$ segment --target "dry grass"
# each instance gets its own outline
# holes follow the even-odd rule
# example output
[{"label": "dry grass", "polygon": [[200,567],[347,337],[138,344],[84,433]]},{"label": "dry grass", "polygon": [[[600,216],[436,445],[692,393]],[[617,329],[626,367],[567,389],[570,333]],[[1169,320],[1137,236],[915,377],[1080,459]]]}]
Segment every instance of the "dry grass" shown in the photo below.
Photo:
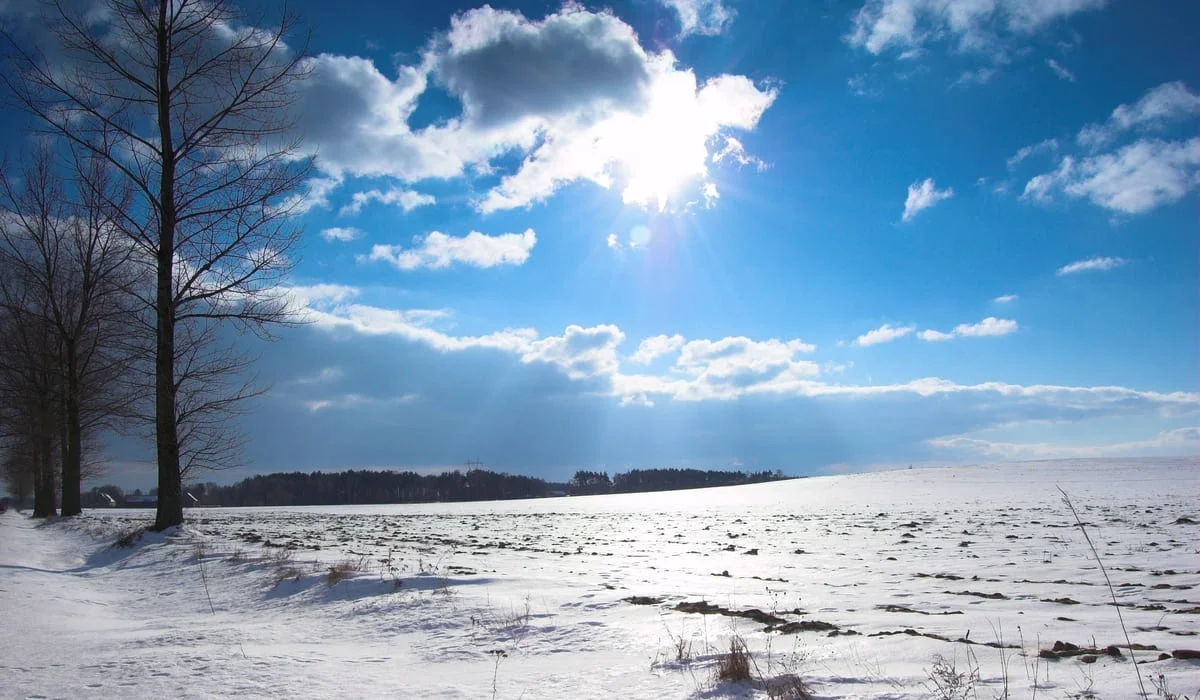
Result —
[{"label": "dry grass", "polygon": [[766,681],[767,696],[772,700],[813,700],[813,695],[807,686],[799,676],[792,674],[785,674]]},{"label": "dry grass", "polygon": [[716,669],[716,679],[720,681],[742,682],[751,680],[751,662],[749,653],[744,642],[740,636],[734,635],[730,640],[730,647],[729,652],[719,657]]},{"label": "dry grass", "polygon": [[979,671],[974,665],[968,664],[967,668],[961,671],[957,668],[956,659],[947,660],[944,656],[935,654],[933,658],[933,665],[927,672],[929,683],[924,686],[931,697],[940,700],[966,700],[975,693],[975,685],[979,680]]},{"label": "dry grass", "polygon": [[367,571],[368,567],[367,557],[361,557],[357,560],[347,559],[343,560],[334,564],[329,567],[326,574],[328,585],[332,587],[358,573]]},{"label": "dry grass", "polygon": [[137,526],[121,533],[111,546],[114,548],[132,548],[149,529],[148,526]]},{"label": "dry grass", "polygon": [[274,570],[276,587],[288,580],[295,582],[299,581],[303,573],[296,563],[294,550],[287,548],[271,549],[265,558],[266,563]]},{"label": "dry grass", "polygon": [[1167,678],[1160,672],[1156,675],[1149,676],[1150,682],[1155,691],[1155,696],[1167,700],[1192,700],[1191,696],[1188,696],[1170,691]]}]

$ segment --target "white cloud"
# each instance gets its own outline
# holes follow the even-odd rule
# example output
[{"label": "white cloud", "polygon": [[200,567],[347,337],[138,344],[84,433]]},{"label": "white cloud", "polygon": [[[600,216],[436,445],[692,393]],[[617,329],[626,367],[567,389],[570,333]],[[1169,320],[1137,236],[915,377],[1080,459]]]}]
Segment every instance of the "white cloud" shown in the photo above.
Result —
[{"label": "white cloud", "polygon": [[964,323],[958,325],[948,333],[935,330],[924,330],[917,334],[923,340],[930,342],[944,341],[962,337],[986,337],[1007,335],[1016,332],[1019,328],[1018,322],[1008,319],[1000,319],[993,317],[988,317],[977,323],[971,324]]},{"label": "white cloud", "polygon": [[634,354],[629,357],[629,361],[640,364],[649,364],[659,357],[672,353],[680,349],[685,344],[685,339],[682,335],[676,334],[671,336],[663,335],[653,336],[642,340]]},{"label": "white cloud", "polygon": [[916,329],[913,326],[895,327],[889,324],[885,324],[880,327],[857,337],[854,342],[857,345],[864,347],[882,343],[887,343],[912,333]]},{"label": "white cloud", "polygon": [[[1004,406],[1002,414],[1032,412],[1038,415],[1089,416],[1146,414],[1175,415],[1200,411],[1200,393],[1143,391],[1116,386],[1077,387],[1052,385],[1020,385],[1001,382],[961,384],[942,378],[928,377],[895,384],[869,385],[838,384],[820,380],[821,366],[800,356],[816,349],[801,340],[754,340],[742,337],[690,341],[681,346],[676,362],[662,374],[625,374],[621,369],[619,350],[625,335],[616,325],[568,326],[560,336],[541,337],[534,329],[506,329],[479,336],[454,336],[434,326],[448,314],[443,311],[386,309],[353,303],[357,290],[330,284],[292,290],[298,298],[308,299],[307,317],[318,329],[345,329],[366,335],[390,335],[443,352],[482,350],[507,353],[524,363],[549,363],[577,380],[603,380],[608,394],[627,405],[648,405],[658,398],[680,401],[732,400],[749,396],[828,397],[856,400],[881,396],[949,397],[957,395],[974,396],[992,406]],[[1004,327],[1004,322],[994,320],[960,327],[963,335],[986,334]]]},{"label": "white cloud", "polygon": [[303,404],[311,414],[327,410],[345,410],[359,408],[366,406],[377,407],[383,407],[410,404],[418,400],[419,396],[413,393],[409,393],[394,397],[382,398],[371,397],[356,393],[346,393],[327,398],[304,401]]},{"label": "white cloud", "polygon": [[524,206],[546,199],[565,184],[586,179],[608,189],[623,181],[622,201],[665,209],[671,198],[692,183],[702,183],[706,175],[710,142],[725,129],[752,130],[776,96],[775,88],[760,88],[744,76],[722,75],[699,85],[693,72],[672,69],[656,71],[645,109],[639,113],[617,113],[588,127],[573,123],[543,130],[544,141],[528,155],[518,171],[505,177],[478,205],[483,213]]},{"label": "white cloud", "polygon": [[1161,84],[1149,90],[1135,103],[1121,105],[1115,108],[1106,122],[1102,124],[1088,124],[1078,133],[1077,140],[1083,147],[1094,148],[1104,146],[1121,134],[1132,129],[1156,129],[1200,114],[1200,95],[1191,92],[1183,82],[1177,81]]},{"label": "white cloud", "polygon": [[1130,214],[1145,212],[1162,204],[1177,201],[1197,185],[1200,162],[1200,138],[1193,138],[1185,142],[1139,141],[1124,148],[1114,154],[1107,154],[1084,160],[1079,165],[1077,178],[1064,186],[1067,194],[1073,196],[1086,196],[1095,203],[1112,210]]},{"label": "white cloud", "polygon": [[621,407],[638,406],[650,408],[655,406],[655,402],[647,397],[645,394],[637,394],[635,395],[626,395],[621,398],[618,405]]},{"label": "white cloud", "polygon": [[296,308],[301,308],[345,303],[359,294],[359,290],[355,287],[336,284],[315,284],[317,285],[287,287],[284,291]]},{"label": "white cloud", "polygon": [[920,339],[930,342],[936,342],[950,340],[956,336],[951,332],[947,333],[929,329],[920,331],[917,335]]},{"label": "white cloud", "polygon": [[972,70],[962,71],[952,86],[982,85],[987,83],[997,74],[998,69],[991,67],[983,67]]},{"label": "white cloud", "polygon": [[1057,153],[1059,146],[1058,139],[1050,138],[1034,144],[1025,146],[1021,148],[1011,157],[1006,161],[1007,169],[1012,170],[1023,161],[1031,157],[1045,153]]},{"label": "white cloud", "polygon": [[553,336],[530,342],[521,355],[522,361],[527,363],[538,361],[550,363],[562,368],[570,378],[577,379],[615,374],[619,365],[617,348],[625,339],[624,333],[614,325],[603,325],[587,328],[576,325],[569,325],[562,336]]},{"label": "white cloud", "polygon": [[327,384],[335,382],[344,376],[344,372],[340,367],[332,366],[323,368],[314,374],[302,376],[292,380],[291,383],[297,385],[312,385]]},{"label": "white cloud", "polygon": [[925,442],[933,447],[1013,460],[1018,459],[1079,458],[1088,457],[1125,456],[1167,451],[1194,454],[1200,447],[1200,428],[1187,427],[1160,432],[1152,439],[1096,445],[1072,445],[1041,442],[1034,443],[1030,442],[1022,443],[995,441],[963,435],[932,439]]},{"label": "white cloud", "polygon": [[967,51],[983,51],[993,49],[1003,36],[1024,36],[1034,33],[1054,21],[1082,11],[1101,8],[1107,0],[867,0],[854,17],[852,30],[846,39],[850,44],[877,55],[889,50],[906,52],[945,38],[957,40],[957,49]]},{"label": "white cloud", "polygon": [[1013,302],[1017,300],[1019,296],[1015,294],[1006,294],[996,297],[993,301],[994,303],[1001,304],[1008,304]]},{"label": "white cloud", "polygon": [[961,337],[983,337],[1008,335],[1018,330],[1018,322],[1007,319],[998,319],[994,317],[989,317],[976,324],[961,324],[955,327],[954,334]]},{"label": "white cloud", "polygon": [[[1131,215],[1143,213],[1181,199],[1200,184],[1200,136],[1181,140],[1167,140],[1140,135],[1135,140],[1108,152],[1082,156],[1064,156],[1054,170],[1038,175],[1027,182],[1021,198],[1046,203],[1060,193],[1072,198],[1085,198],[1093,204],[1117,213]],[[1076,136],[1079,144],[1095,151],[1130,131],[1147,132],[1200,114],[1200,95],[1194,94],[1181,82],[1169,82],[1148,90],[1136,103],[1119,105],[1104,124],[1088,124]]]},{"label": "white cloud", "polygon": [[[691,70],[679,67],[671,52],[647,53],[631,27],[609,11],[593,12],[571,2],[541,20],[485,6],[453,16],[450,29],[431,40],[418,65],[396,67],[392,78],[364,58],[321,54],[307,61],[313,75],[304,83],[296,112],[306,145],[318,154],[317,167],[332,177],[357,176],[391,177],[404,183],[482,173],[502,175],[499,184],[474,203],[481,212],[528,206],[543,200],[570,183],[588,181],[620,191],[626,202],[659,206],[681,190],[703,183],[710,151],[732,130],[751,131],[775,98],[776,88],[758,85],[741,75],[721,75],[699,82]],[[463,105],[461,114],[421,128],[412,128],[408,122],[431,82],[440,86]],[[722,2],[679,2],[698,11],[696,29],[709,26],[724,11]]]},{"label": "white cloud", "polygon": [[725,145],[720,149],[712,154],[711,159],[713,163],[720,163],[728,159],[742,166],[752,166],[761,171],[768,167],[767,163],[756,157],[747,154],[742,143],[737,139],[731,136],[727,136],[724,141]]},{"label": "white cloud", "polygon": [[1063,66],[1054,58],[1047,59],[1047,64],[1051,69],[1060,79],[1072,82],[1076,82],[1076,78],[1075,74]]},{"label": "white cloud", "polygon": [[303,215],[316,208],[326,208],[330,206],[329,195],[342,184],[342,178],[318,176],[306,180],[302,186],[300,191],[287,198],[280,204],[280,208],[294,216]]},{"label": "white cloud", "polygon": [[436,203],[436,199],[431,195],[401,188],[393,188],[385,192],[378,189],[354,193],[351,202],[340,209],[338,213],[343,216],[358,214],[364,206],[372,202],[379,202],[385,204],[399,206],[406,213],[416,208]]},{"label": "white cloud", "polygon": [[609,233],[606,238],[606,243],[608,247],[612,249],[619,250],[623,247],[622,246],[616,233]]},{"label": "white cloud", "polygon": [[732,23],[737,13],[725,5],[723,0],[658,0],[662,5],[675,11],[678,16],[681,28],[680,36],[686,36],[691,34],[710,35],[716,35],[721,33]]},{"label": "white cloud", "polygon": [[667,380],[630,376],[619,377],[625,387],[638,387],[641,380],[650,379],[641,389],[649,393],[668,393],[680,400],[731,399],[744,394],[754,387],[767,387],[773,383],[793,381],[800,378],[810,378],[820,373],[816,362],[798,359],[798,355],[814,352],[815,346],[798,339],[787,341],[776,339],[757,341],[738,335],[714,341],[705,339],[689,341],[681,347],[674,369],[690,377],[685,380]]},{"label": "white cloud", "polygon": [[304,62],[310,76],[302,83],[295,110],[298,126],[307,147],[317,154],[317,168],[338,181],[346,175],[367,176],[389,176],[409,181],[432,177],[452,177],[462,173],[464,154],[438,138],[440,132],[428,129],[415,134],[407,125],[408,118],[416,108],[417,99],[427,88],[427,72],[420,67],[398,67],[395,79],[383,75],[369,59],[320,53]]},{"label": "white cloud", "polygon": [[330,242],[347,242],[355,240],[362,236],[362,231],[353,227],[332,227],[324,229],[320,232],[321,237]]},{"label": "white cloud", "polygon": [[1094,258],[1076,261],[1058,268],[1056,272],[1057,276],[1062,276],[1093,271],[1107,271],[1126,264],[1126,260],[1119,257],[1096,257]]},{"label": "white cloud", "polygon": [[932,178],[927,178],[923,181],[914,182],[908,189],[902,220],[906,222],[910,220],[922,211],[931,207],[944,200],[951,198],[954,194],[952,188],[947,188],[943,190],[938,190]]},{"label": "white cloud", "polygon": [[411,270],[423,268],[442,269],[458,264],[486,268],[502,265],[520,265],[526,262],[537,240],[533,228],[521,233],[512,233],[490,236],[474,231],[463,237],[453,237],[437,231],[414,239],[416,246],[407,249],[401,246],[376,244],[368,256],[360,256],[360,261],[383,261],[391,263],[401,270]]}]

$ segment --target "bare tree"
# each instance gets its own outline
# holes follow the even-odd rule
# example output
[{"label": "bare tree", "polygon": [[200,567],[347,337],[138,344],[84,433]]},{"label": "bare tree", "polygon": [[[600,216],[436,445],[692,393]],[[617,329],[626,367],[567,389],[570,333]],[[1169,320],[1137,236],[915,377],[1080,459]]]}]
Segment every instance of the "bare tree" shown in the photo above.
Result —
[{"label": "bare tree", "polygon": [[5,471],[21,482],[26,478],[31,482],[34,499],[33,517],[46,517],[56,514],[56,489],[55,466],[60,426],[55,397],[59,385],[58,356],[54,335],[47,320],[45,300],[38,294],[36,284],[6,256],[0,256],[0,435],[7,447]]},{"label": "bare tree", "polygon": [[[0,226],[0,256],[13,281],[0,288],[0,302],[15,309],[18,294],[37,302],[24,305],[23,315],[13,317],[15,322],[42,326],[59,372],[52,391],[39,398],[55,402],[60,428],[58,446],[61,457],[61,511],[64,517],[81,513],[80,497],[85,441],[99,429],[116,426],[122,418],[132,417],[131,400],[124,377],[133,364],[125,340],[135,315],[132,292],[137,279],[131,247],[117,227],[123,209],[129,205],[131,190],[125,182],[115,180],[107,163],[90,156],[66,161],[70,168],[56,168],[55,153],[45,144],[36,151],[17,184],[6,172],[0,172],[0,204],[7,212]],[[11,289],[14,283],[24,284],[25,289]]]},{"label": "bare tree", "polygon": [[28,502],[33,490],[34,474],[28,452],[21,450],[19,446],[13,442],[7,441],[8,445],[4,451],[0,467],[5,485],[18,507],[22,507]]},{"label": "bare tree", "polygon": [[[44,21],[53,46],[29,48],[10,38],[18,70],[5,72],[3,79],[21,104],[47,130],[108,161],[132,184],[136,198],[121,224],[154,269],[154,292],[144,300],[154,336],[154,413],[158,474],[157,530],[182,523],[181,436],[194,434],[179,422],[209,414],[181,409],[181,397],[188,394],[177,364],[189,351],[177,343],[208,334],[207,326],[226,321],[268,338],[271,325],[293,320],[279,285],[293,263],[288,255],[300,236],[286,203],[306,177],[311,161],[300,157],[290,116],[297,81],[304,77],[303,51],[284,43],[296,25],[288,13],[270,27],[262,18],[247,18],[226,0],[103,0],[103,12],[74,10],[65,0],[51,0],[44,5]],[[190,376],[202,387],[207,373],[193,371]]]}]

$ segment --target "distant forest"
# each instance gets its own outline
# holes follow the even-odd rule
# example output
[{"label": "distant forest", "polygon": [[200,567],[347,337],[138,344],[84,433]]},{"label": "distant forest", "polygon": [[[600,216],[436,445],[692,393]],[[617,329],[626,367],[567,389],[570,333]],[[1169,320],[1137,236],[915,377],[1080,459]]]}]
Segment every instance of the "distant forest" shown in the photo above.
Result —
[{"label": "distant forest", "polygon": [[[196,483],[185,486],[185,501],[197,506],[288,506],[452,502],[536,498],[552,496],[644,492],[747,484],[786,479],[780,471],[745,472],[686,469],[660,469],[634,470],[609,476],[607,472],[580,471],[567,483],[548,482],[539,478],[474,469],[464,472],[456,470],[435,475],[425,475],[409,472],[352,470],[343,472],[279,473],[253,476],[228,486],[211,483]],[[139,491],[126,493],[118,486],[95,487],[81,495],[85,507],[132,506],[143,494]]]}]

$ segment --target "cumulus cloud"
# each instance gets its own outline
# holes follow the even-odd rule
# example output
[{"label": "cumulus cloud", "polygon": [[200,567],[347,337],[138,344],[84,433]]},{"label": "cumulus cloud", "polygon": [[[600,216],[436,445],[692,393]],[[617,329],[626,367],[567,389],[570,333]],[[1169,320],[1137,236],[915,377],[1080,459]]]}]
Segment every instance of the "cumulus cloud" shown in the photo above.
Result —
[{"label": "cumulus cloud", "polygon": [[1149,90],[1135,103],[1121,105],[1115,108],[1106,122],[1098,124],[1094,123],[1083,127],[1077,136],[1077,141],[1085,147],[1094,148],[1104,146],[1125,132],[1135,129],[1142,130],[1160,129],[1169,124],[1200,114],[1200,94],[1192,93],[1183,82],[1175,81],[1161,84]]},{"label": "cumulus cloud", "polygon": [[[1136,103],[1119,105],[1104,123],[1089,124],[1079,132],[1076,141],[1091,151],[1084,154],[1064,156],[1054,170],[1033,177],[1027,182],[1020,198],[1041,203],[1053,201],[1057,195],[1086,200],[1109,211],[1127,215],[1141,214],[1181,199],[1200,184],[1200,137],[1172,140],[1148,136],[1144,132],[1162,129],[1176,122],[1193,118],[1200,113],[1200,95],[1194,94],[1181,81],[1162,84],[1148,91]],[[1095,153],[1103,147],[1112,147],[1114,141],[1131,132],[1135,134],[1134,140],[1107,152]]]},{"label": "cumulus cloud", "polygon": [[320,54],[304,61],[310,76],[300,84],[295,111],[298,130],[317,157],[317,166],[335,180],[341,180],[345,175],[366,176],[389,176],[411,181],[432,177],[454,177],[462,172],[464,155],[438,139],[434,129],[415,134],[406,123],[415,109],[418,97],[427,89],[427,74],[421,67],[400,66],[393,77],[386,76],[367,58],[326,54]]},{"label": "cumulus cloud", "polygon": [[1016,321],[1008,319],[999,319],[995,317],[988,317],[977,323],[971,324],[966,323],[960,324],[948,332],[933,330],[924,330],[917,334],[923,340],[930,342],[936,342],[965,337],[983,337],[1008,335],[1017,331],[1020,327]]},{"label": "cumulus cloud", "polygon": [[1019,296],[1015,294],[1006,294],[996,297],[993,301],[994,303],[1001,304],[1008,304],[1013,302],[1017,300]]},{"label": "cumulus cloud", "polygon": [[657,335],[642,340],[634,354],[629,357],[630,361],[639,364],[649,364],[659,357],[672,353],[680,349],[686,341],[682,335],[676,334],[674,335]]},{"label": "cumulus cloud", "polygon": [[[615,325],[569,326],[559,335],[543,336],[533,329],[505,329],[478,336],[457,336],[439,327],[448,313],[443,311],[385,309],[356,303],[353,291],[330,285],[309,290],[303,295],[311,301],[308,318],[317,329],[352,331],[367,336],[392,336],[445,353],[483,351],[506,354],[521,364],[544,364],[555,368],[568,378],[628,406],[647,405],[664,401],[687,402],[725,401],[763,397],[805,397],[817,399],[866,400],[876,397],[958,397],[987,405],[997,421],[1024,419],[1076,419],[1112,415],[1176,415],[1200,411],[1200,394],[1185,392],[1161,393],[1114,386],[1077,387],[1053,385],[1021,385],[999,382],[964,384],[933,376],[892,384],[841,384],[822,379],[822,366],[804,357],[816,349],[805,341],[738,337],[690,340],[679,346],[675,362],[659,373],[630,373],[622,366],[620,350],[626,335]],[[1016,324],[994,319],[962,325],[948,335],[986,335],[1004,332]],[[649,346],[674,346],[680,342],[667,335],[668,340],[652,340]]]},{"label": "cumulus cloud", "polygon": [[358,214],[362,208],[372,202],[377,202],[389,205],[399,206],[406,213],[419,207],[435,204],[437,200],[431,195],[401,188],[393,188],[386,191],[382,191],[378,189],[353,193],[351,202],[340,209],[339,215],[351,215]]},{"label": "cumulus cloud", "polygon": [[359,290],[355,287],[345,285],[324,283],[323,284],[290,286],[284,290],[292,305],[299,309],[311,309],[310,307],[345,303],[359,294]]},{"label": "cumulus cloud", "polygon": [[664,6],[673,10],[678,16],[682,37],[692,34],[715,35],[722,33],[734,20],[736,12],[725,5],[723,0],[657,0]]},{"label": "cumulus cloud", "polygon": [[910,220],[922,211],[931,207],[944,200],[951,198],[954,193],[952,187],[941,190],[937,189],[933,178],[927,178],[923,181],[915,182],[908,187],[902,221],[906,222]]},{"label": "cumulus cloud", "polygon": [[889,342],[905,336],[911,333],[916,329],[912,326],[896,327],[889,324],[885,324],[878,328],[867,332],[857,337],[854,342],[857,345],[864,347]]},{"label": "cumulus cloud", "polygon": [[720,163],[727,160],[742,166],[752,166],[761,171],[767,168],[768,164],[757,157],[747,154],[741,141],[731,136],[727,136],[724,140],[724,146],[712,154],[711,159],[713,163]]},{"label": "cumulus cloud", "polygon": [[[486,6],[453,16],[449,30],[432,38],[417,65],[398,66],[387,75],[365,58],[322,54],[308,60],[312,78],[304,82],[296,114],[307,144],[317,155],[317,168],[339,181],[346,176],[382,176],[408,183],[434,178],[452,178],[468,172],[501,174],[500,182],[473,203],[484,213],[530,205],[577,181],[589,181],[606,188],[618,188],[626,202],[663,206],[663,199],[686,186],[703,185],[711,148],[721,147],[728,132],[754,130],[761,115],[775,99],[776,89],[737,75],[720,75],[700,81],[668,51],[653,53],[643,48],[632,28],[609,11],[594,12],[572,2],[540,20]],[[460,113],[416,129],[408,122],[431,83],[440,86],[461,104]],[[697,11],[697,31],[725,8],[720,2],[680,3]],[[408,197],[409,204],[428,203]]]},{"label": "cumulus cloud", "polygon": [[415,245],[410,248],[392,245],[376,244],[369,255],[359,257],[362,262],[385,261],[402,270],[427,269],[444,269],[456,264],[476,267],[487,268],[503,265],[520,265],[527,261],[536,242],[536,236],[533,228],[521,233],[512,233],[490,236],[474,231],[463,237],[455,237],[436,231],[414,239]]},{"label": "cumulus cloud", "polygon": [[694,401],[713,399],[734,399],[760,387],[814,377],[821,372],[817,363],[798,357],[815,351],[815,346],[798,339],[786,341],[774,338],[758,341],[742,336],[734,336],[716,340],[700,339],[687,342],[680,347],[676,361],[668,375],[632,375],[618,374],[613,377],[614,391],[620,395],[644,393],[648,395],[665,394],[677,400]]},{"label": "cumulus cloud", "polygon": [[1077,159],[1067,156],[1055,171],[1036,176],[1027,183],[1022,198],[1038,201],[1049,201],[1057,191],[1073,198],[1085,198],[1100,207],[1123,214],[1139,214],[1179,200],[1200,183],[1200,136],[1184,141],[1166,141],[1155,139],[1140,139],[1114,152]]},{"label": "cumulus cloud", "polygon": [[320,232],[321,237],[330,242],[347,242],[355,240],[362,236],[362,231],[353,227],[332,227],[324,229]]},{"label": "cumulus cloud", "polygon": [[776,97],[775,88],[761,88],[743,76],[722,75],[699,84],[693,72],[670,69],[657,72],[644,110],[639,113],[619,112],[589,126],[573,123],[543,130],[543,142],[528,155],[518,171],[505,177],[479,204],[480,211],[487,212],[524,206],[546,199],[565,184],[583,179],[609,189],[620,183],[623,202],[665,208],[671,196],[694,181],[702,183],[708,171],[709,143],[725,129],[751,130]]},{"label": "cumulus cloud", "polygon": [[1076,261],[1058,268],[1056,272],[1057,276],[1063,276],[1085,272],[1102,271],[1111,270],[1126,264],[1126,260],[1119,257],[1097,257],[1088,259]]},{"label": "cumulus cloud", "polygon": [[617,348],[625,339],[624,333],[615,325],[603,325],[587,328],[576,325],[569,325],[561,336],[553,336],[531,341],[521,354],[521,360],[525,363],[539,361],[559,366],[571,379],[576,379],[615,374],[619,364]]},{"label": "cumulus cloud", "polygon": [[640,106],[651,80],[650,61],[631,27],[611,13],[586,11],[582,6],[569,5],[539,21],[530,21],[518,13],[484,6],[452,17],[450,30],[428,55],[436,80],[463,102],[465,119],[483,128],[509,124],[527,117],[551,118],[576,111],[581,105],[610,106],[628,108]]},{"label": "cumulus cloud", "polygon": [[956,40],[958,50],[977,51],[992,49],[1003,37],[1028,36],[1055,21],[1082,11],[1098,9],[1106,4],[1106,0],[1058,0],[1039,2],[1024,0],[868,0],[856,13],[847,41],[852,45],[877,55],[889,50],[900,52],[910,51],[944,38]]},{"label": "cumulus cloud", "polygon": [[280,209],[294,216],[299,216],[318,208],[326,209],[330,207],[329,197],[342,183],[341,177],[331,177],[320,176],[307,179],[299,191],[288,197],[280,204]]}]

